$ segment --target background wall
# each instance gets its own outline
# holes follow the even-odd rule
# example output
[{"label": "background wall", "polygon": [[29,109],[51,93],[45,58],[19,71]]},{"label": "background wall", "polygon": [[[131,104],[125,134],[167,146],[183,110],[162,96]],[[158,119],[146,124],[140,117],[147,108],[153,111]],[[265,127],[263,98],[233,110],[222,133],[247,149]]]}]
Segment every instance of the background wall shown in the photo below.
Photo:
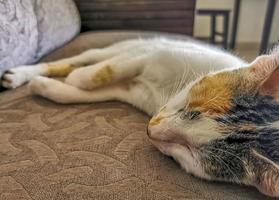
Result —
[{"label": "background wall", "polygon": [[[242,0],[240,11],[238,28],[237,43],[260,43],[261,38],[267,3],[267,0]],[[233,10],[234,4],[234,0],[197,0],[197,8],[216,8],[229,9]],[[196,16],[195,22],[195,26],[194,35],[197,36],[208,36],[210,32],[209,31],[210,22],[209,17],[203,16]],[[270,37],[270,42],[275,42],[279,40],[279,2],[277,2],[274,15],[272,27],[272,31]],[[218,29],[221,30],[222,24],[221,19],[218,19]],[[231,22],[233,16],[231,12],[230,18]],[[231,30],[231,23],[230,24],[230,32]]]}]

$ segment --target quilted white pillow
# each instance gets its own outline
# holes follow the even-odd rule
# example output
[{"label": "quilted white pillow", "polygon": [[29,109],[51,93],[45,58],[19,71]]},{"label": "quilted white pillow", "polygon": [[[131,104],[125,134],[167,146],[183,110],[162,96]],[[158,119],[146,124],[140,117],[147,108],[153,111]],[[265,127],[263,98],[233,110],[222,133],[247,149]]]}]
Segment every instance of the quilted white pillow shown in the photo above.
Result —
[{"label": "quilted white pillow", "polygon": [[20,65],[33,63],[37,61],[44,55],[66,43],[79,33],[80,29],[80,18],[76,6],[72,0],[20,0],[0,0],[0,75],[7,69]]}]

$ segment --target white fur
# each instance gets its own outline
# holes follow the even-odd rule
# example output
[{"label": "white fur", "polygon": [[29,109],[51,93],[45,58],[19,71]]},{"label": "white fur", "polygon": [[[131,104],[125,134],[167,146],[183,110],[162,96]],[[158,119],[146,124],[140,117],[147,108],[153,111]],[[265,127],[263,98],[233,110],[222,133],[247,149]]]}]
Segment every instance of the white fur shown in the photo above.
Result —
[{"label": "white fur", "polygon": [[210,176],[205,173],[200,162],[200,159],[198,154],[195,150],[188,148],[190,149],[188,149],[181,145],[172,143],[166,143],[158,141],[151,139],[152,144],[158,148],[161,152],[167,155],[172,156],[175,160],[181,164],[181,165],[187,172],[202,178],[209,180],[211,179]]},{"label": "white fur", "polygon": [[[157,38],[146,40],[130,40],[118,43],[103,49],[91,49],[77,56],[51,63],[53,65],[76,64],[80,62],[94,63],[86,67],[75,70],[67,77],[65,82],[70,85],[83,89],[90,90],[95,88],[90,78],[97,69],[110,65],[116,73],[116,78],[115,82],[128,78],[137,80],[139,84],[132,89],[128,99],[121,94],[115,93],[114,99],[116,99],[130,103],[150,114],[156,113],[161,106],[166,103],[172,94],[174,82],[184,82],[184,84],[194,80],[198,77],[209,72],[219,70],[226,68],[235,68],[245,65],[244,61],[218,49],[212,48],[191,42],[184,42]],[[31,80],[36,76],[40,75],[47,76],[46,65],[41,64],[33,66],[24,66],[10,70],[11,73],[6,73],[4,76],[3,86],[9,88],[15,88]],[[75,101],[88,102],[88,97],[84,99],[77,96]],[[93,94],[91,102],[96,101]],[[139,95],[146,99],[135,98]],[[63,94],[59,94],[61,99],[63,99]],[[144,103],[147,98],[150,103]],[[65,102],[70,102],[66,99]]]},{"label": "white fur", "polygon": [[36,76],[40,75],[45,73],[44,66],[44,64],[37,64],[39,65],[27,66],[19,66],[21,67],[11,69],[3,75],[3,78],[2,85],[7,88],[15,88],[20,86],[25,83],[29,81]]}]

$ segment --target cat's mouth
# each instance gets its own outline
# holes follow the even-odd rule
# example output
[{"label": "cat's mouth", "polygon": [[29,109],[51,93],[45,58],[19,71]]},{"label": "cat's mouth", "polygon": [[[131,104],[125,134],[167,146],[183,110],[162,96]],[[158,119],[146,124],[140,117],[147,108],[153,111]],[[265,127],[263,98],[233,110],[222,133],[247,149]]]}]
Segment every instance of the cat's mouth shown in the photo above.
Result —
[{"label": "cat's mouth", "polygon": [[179,145],[187,148],[188,149],[197,149],[198,147],[198,145],[196,144],[191,140],[185,136],[185,134],[179,132],[179,130],[173,130],[169,129],[164,131],[159,132],[161,131],[158,129],[154,131],[154,128],[147,127],[147,134],[151,143],[153,143],[156,147],[158,144],[158,143],[166,145],[164,146],[175,145]]},{"label": "cat's mouth", "polygon": [[193,158],[193,155],[196,150],[196,148],[195,147],[190,145],[188,142],[184,141],[177,141],[165,140],[157,139],[150,137],[149,138],[150,142],[164,154],[168,156],[171,156],[175,158],[175,152],[177,148],[181,148],[181,147],[191,154]]}]

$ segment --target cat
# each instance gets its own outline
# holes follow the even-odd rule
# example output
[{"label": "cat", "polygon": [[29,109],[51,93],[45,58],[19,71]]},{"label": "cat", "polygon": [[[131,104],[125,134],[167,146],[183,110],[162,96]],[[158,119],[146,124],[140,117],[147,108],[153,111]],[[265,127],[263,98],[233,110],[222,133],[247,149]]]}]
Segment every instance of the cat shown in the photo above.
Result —
[{"label": "cat", "polygon": [[[275,49],[271,54],[259,56],[252,63],[248,63],[234,55],[214,47],[191,41],[181,41],[161,38],[135,39],[119,42],[102,49],[91,49],[73,57],[52,62],[14,68],[6,72],[2,79],[2,85],[7,88],[15,88],[30,81],[29,86],[31,92],[59,103],[85,103],[117,100],[131,104],[152,116],[147,128],[147,133],[150,140],[161,152],[174,158],[187,172],[204,179],[230,182],[254,186],[261,192],[268,196],[279,197],[279,48]],[[64,82],[42,76],[57,77],[66,77]]]}]

